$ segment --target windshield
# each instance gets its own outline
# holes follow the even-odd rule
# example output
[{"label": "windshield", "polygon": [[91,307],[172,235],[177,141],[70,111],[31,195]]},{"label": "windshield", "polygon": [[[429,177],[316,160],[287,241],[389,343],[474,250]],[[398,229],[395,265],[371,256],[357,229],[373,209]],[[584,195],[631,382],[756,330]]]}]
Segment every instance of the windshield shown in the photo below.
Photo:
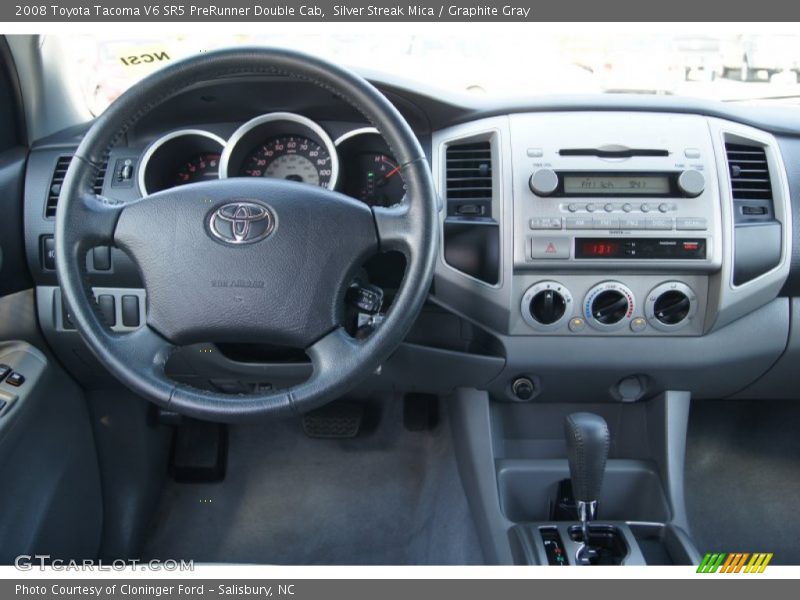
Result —
[{"label": "windshield", "polygon": [[381,72],[452,92],[502,98],[517,98],[548,94],[581,93],[635,93],[690,96],[730,101],[763,101],[795,103],[800,90],[800,34],[728,34],[724,35],[631,33],[595,34],[545,34],[516,28],[501,35],[475,35],[474,30],[436,35],[432,33],[375,33],[307,34],[293,30],[265,35],[127,35],[116,32],[107,35],[51,36],[44,42],[58,48],[60,68],[66,68],[88,110],[96,116],[134,82],[170,62],[195,53],[236,45],[270,45],[303,50],[356,69]]}]

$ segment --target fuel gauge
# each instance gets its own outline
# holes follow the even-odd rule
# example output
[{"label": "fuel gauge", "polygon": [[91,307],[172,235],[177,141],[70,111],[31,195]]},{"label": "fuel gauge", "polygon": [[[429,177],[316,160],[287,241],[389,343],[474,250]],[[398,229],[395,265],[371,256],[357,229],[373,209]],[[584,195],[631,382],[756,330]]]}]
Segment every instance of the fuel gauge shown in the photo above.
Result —
[{"label": "fuel gauge", "polygon": [[359,199],[372,206],[390,206],[401,201],[405,192],[404,183],[399,173],[400,169],[393,158],[385,153],[365,152],[356,157],[359,176],[357,180],[359,187],[356,195]]}]

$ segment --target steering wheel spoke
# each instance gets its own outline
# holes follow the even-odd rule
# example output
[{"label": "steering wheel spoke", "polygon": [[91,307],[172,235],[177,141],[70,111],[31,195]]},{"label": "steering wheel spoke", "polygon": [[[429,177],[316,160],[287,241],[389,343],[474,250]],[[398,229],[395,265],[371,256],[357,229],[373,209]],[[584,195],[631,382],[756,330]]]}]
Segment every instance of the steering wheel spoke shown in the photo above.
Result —
[{"label": "steering wheel spoke", "polygon": [[375,221],[379,244],[382,251],[396,250],[407,254],[412,248],[412,244],[415,233],[410,208],[406,199],[402,203],[388,207],[374,206],[372,210]]},{"label": "steering wheel spoke", "polygon": [[113,243],[117,224],[119,217],[124,210],[125,204],[115,202],[103,196],[87,193],[82,193],[71,206],[67,226],[73,239],[79,240],[84,248],[100,245],[109,245]]},{"label": "steering wheel spoke", "polygon": [[142,380],[145,384],[150,377],[164,378],[164,368],[169,357],[177,347],[151,327],[146,324],[133,332],[120,334],[112,334],[113,343],[120,349],[120,357],[127,365],[132,366],[143,376]]},{"label": "steering wheel spoke", "polygon": [[343,368],[343,361],[352,359],[362,343],[351,337],[343,327],[339,326],[318,340],[305,350],[311,360],[314,371],[313,378],[323,378],[327,375]]}]

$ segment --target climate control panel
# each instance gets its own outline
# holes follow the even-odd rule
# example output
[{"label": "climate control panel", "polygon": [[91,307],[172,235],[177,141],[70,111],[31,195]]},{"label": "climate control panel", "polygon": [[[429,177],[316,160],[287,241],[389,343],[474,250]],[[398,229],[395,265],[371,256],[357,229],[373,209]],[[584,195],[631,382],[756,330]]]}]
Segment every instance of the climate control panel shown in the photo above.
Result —
[{"label": "climate control panel", "polygon": [[701,276],[687,275],[681,280],[663,280],[655,276],[628,275],[623,280],[613,279],[598,280],[595,276],[570,274],[558,278],[533,281],[520,292],[520,321],[512,332],[529,335],[535,333],[567,335],[700,335],[703,331],[702,307],[707,289],[707,279]]}]

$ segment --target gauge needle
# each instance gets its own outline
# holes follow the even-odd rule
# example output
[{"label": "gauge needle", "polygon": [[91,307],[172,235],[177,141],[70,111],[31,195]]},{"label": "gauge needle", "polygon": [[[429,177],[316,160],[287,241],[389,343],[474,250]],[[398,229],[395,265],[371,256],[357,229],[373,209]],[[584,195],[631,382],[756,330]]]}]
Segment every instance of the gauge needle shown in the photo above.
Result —
[{"label": "gauge needle", "polygon": [[400,166],[398,165],[381,178],[378,183],[378,186],[382,186],[387,184],[389,179],[394,175],[399,172]]}]

